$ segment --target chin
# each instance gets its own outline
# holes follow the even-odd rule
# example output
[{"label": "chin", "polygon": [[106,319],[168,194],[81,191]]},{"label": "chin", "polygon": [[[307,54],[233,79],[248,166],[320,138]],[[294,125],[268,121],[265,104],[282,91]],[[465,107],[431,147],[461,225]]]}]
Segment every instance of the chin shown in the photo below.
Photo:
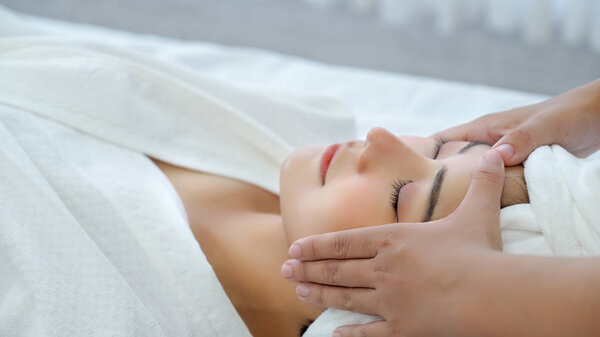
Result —
[{"label": "chin", "polygon": [[323,147],[306,147],[297,150],[288,155],[281,165],[280,174],[280,193],[282,194],[292,186],[302,184],[308,184],[308,186],[314,186],[316,187],[320,185],[320,178],[319,174],[320,158],[323,151]]},{"label": "chin", "polygon": [[[304,213],[301,206],[311,192],[316,191],[321,188],[321,183],[319,171],[320,161],[321,156],[324,149],[321,147],[305,147],[297,150],[290,154],[284,161],[281,167],[280,174],[280,207],[284,228],[286,228],[291,219],[298,219]],[[290,233],[286,233],[289,239]]]}]

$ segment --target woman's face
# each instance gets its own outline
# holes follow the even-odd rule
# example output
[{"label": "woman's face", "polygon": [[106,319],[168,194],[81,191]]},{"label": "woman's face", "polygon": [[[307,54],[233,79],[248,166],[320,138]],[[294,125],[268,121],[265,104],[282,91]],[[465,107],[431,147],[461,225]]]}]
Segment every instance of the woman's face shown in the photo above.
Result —
[{"label": "woman's face", "polygon": [[421,222],[442,218],[457,208],[468,190],[472,172],[478,159],[491,147],[485,144],[456,141],[442,144],[433,139],[409,136],[397,136],[382,128],[373,128],[367,135],[366,141],[356,141],[340,144],[331,161],[323,181],[321,170],[321,160],[326,149],[321,147],[303,148],[291,154],[282,165],[280,185],[281,212],[289,242],[309,235],[353,228],[397,222]]}]

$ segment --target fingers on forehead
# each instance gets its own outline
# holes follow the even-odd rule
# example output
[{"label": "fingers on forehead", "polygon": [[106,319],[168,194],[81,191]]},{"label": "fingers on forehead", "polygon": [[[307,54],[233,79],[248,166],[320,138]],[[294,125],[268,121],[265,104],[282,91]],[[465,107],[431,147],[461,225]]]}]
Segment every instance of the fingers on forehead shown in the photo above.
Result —
[{"label": "fingers on forehead", "polygon": [[455,127],[454,127],[438,133],[434,134],[434,138],[442,141],[457,140],[468,140],[469,136],[468,132],[469,132],[468,126],[464,125],[460,125]]},{"label": "fingers on forehead", "polygon": [[461,124],[440,132],[434,134],[434,137],[443,141],[468,141],[483,140],[489,143],[489,136],[487,132],[488,129],[485,125],[487,121],[480,119],[475,120],[467,123]]}]

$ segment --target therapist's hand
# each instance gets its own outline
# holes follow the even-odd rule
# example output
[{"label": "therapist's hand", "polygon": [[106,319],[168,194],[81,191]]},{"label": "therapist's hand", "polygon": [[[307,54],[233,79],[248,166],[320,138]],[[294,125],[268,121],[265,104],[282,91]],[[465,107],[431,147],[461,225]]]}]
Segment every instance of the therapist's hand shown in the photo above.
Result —
[{"label": "therapist's hand", "polygon": [[334,308],[381,316],[384,320],[362,325],[341,327],[336,330],[340,337],[352,336],[371,337],[398,336],[452,336],[464,334],[462,316],[470,309],[469,302],[481,302],[487,299],[470,296],[469,290],[480,285],[476,272],[490,257],[498,255],[502,247],[499,225],[500,200],[504,181],[504,167],[499,152],[490,149],[482,158],[473,174],[471,184],[464,200],[455,212],[445,218],[427,223],[398,223],[323,234],[300,239],[290,246],[290,254],[293,258],[282,265],[282,275],[292,281],[300,282],[295,291],[301,300],[317,306]]},{"label": "therapist's hand", "polygon": [[535,148],[544,145],[558,144],[577,156],[584,157],[594,152],[600,148],[600,79],[540,103],[532,105],[486,115],[469,122],[432,135],[444,141],[454,140],[475,141],[483,141],[493,145],[501,152],[506,166],[512,166],[522,163]]}]

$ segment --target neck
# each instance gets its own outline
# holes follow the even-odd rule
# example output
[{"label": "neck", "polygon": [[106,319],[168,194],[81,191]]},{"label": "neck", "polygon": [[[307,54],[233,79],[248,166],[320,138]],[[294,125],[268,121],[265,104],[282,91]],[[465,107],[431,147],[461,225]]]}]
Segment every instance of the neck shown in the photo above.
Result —
[{"label": "neck", "polygon": [[524,177],[524,169],[522,165],[516,165],[518,166],[506,167],[505,170],[505,180],[504,187],[501,199],[501,208],[517,204],[525,203],[529,203],[529,200],[527,186]]}]

